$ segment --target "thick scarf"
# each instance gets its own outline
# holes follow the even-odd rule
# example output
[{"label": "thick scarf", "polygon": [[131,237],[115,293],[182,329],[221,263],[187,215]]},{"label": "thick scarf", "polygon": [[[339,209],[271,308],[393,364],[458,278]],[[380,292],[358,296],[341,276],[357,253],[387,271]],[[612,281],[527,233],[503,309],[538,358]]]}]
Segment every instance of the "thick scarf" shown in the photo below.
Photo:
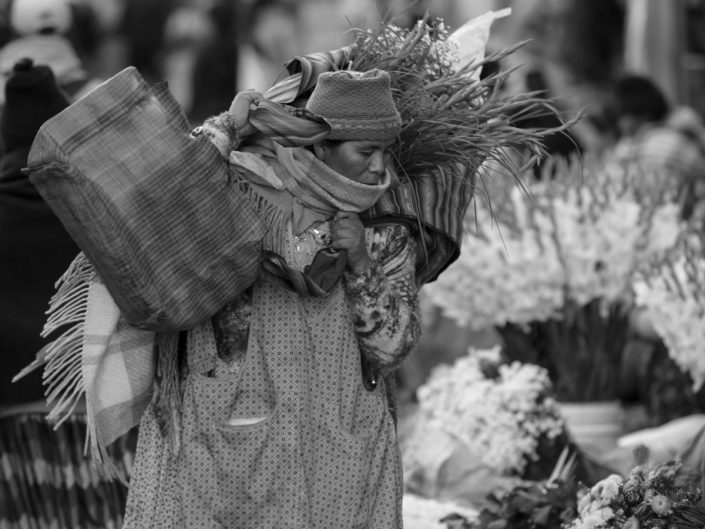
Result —
[{"label": "thick scarf", "polygon": [[[323,141],[330,130],[326,121],[305,110],[263,100],[251,106],[248,120],[261,134],[251,140],[249,145],[230,154],[230,162],[248,169],[260,180],[265,179],[266,185],[279,189],[286,188],[293,197],[293,229],[295,234],[300,234],[317,221],[328,220],[338,211],[360,213],[372,207],[390,187],[391,173],[387,171],[382,181],[375,185],[362,184],[345,177],[331,169],[315,156],[313,152],[302,147]],[[276,160],[286,171],[276,171],[276,177],[272,178],[272,160]],[[234,116],[241,122],[245,116]]]},{"label": "thick scarf", "polygon": [[[370,208],[387,189],[391,181],[391,174],[387,171],[381,183],[374,185],[362,184],[349,179],[332,170],[318,159],[311,151],[300,148],[288,148],[268,139],[260,139],[242,151],[235,151],[230,154],[230,163],[246,170],[246,179],[265,188],[288,192],[279,194],[276,200],[281,201],[281,194],[286,196],[279,207],[258,208],[267,219],[269,243],[264,244],[263,269],[271,279],[302,296],[325,296],[340,278],[347,261],[346,253],[326,250],[319,252],[304,272],[295,269],[288,264],[282,254],[281,243],[287,232],[285,224],[290,221],[292,233],[297,236],[316,223],[328,221],[337,211],[360,212]],[[261,204],[259,197],[253,196],[253,203]]]},{"label": "thick scarf", "polygon": [[389,172],[385,173],[383,181],[376,185],[369,185],[356,182],[337,173],[322,162],[309,150],[300,148],[286,148],[274,142],[277,160],[287,169],[281,173],[283,185],[293,195],[293,210],[292,227],[295,234],[300,234],[318,220],[329,220],[337,211],[350,212],[362,212],[375,204],[390,185],[391,179]]}]

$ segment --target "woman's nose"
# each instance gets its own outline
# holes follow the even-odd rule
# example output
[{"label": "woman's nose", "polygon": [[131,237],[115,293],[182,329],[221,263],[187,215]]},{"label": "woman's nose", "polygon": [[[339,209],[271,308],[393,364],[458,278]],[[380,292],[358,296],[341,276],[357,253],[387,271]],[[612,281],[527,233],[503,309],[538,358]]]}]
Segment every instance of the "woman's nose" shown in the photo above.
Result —
[{"label": "woman's nose", "polygon": [[384,151],[380,149],[380,150],[375,151],[370,161],[369,172],[375,174],[380,175],[384,174],[385,170],[386,161]]}]

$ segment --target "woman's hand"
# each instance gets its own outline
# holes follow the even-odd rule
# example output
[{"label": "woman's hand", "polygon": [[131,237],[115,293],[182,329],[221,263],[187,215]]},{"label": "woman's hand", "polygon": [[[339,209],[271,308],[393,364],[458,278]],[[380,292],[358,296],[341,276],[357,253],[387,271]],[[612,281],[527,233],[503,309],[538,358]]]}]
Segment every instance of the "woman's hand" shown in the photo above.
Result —
[{"label": "woman's hand", "polygon": [[364,227],[358,214],[349,212],[344,212],[338,211],[331,222],[332,242],[333,248],[347,251],[348,259],[348,266],[352,272],[359,275],[370,269],[370,260],[366,250]]},{"label": "woman's hand", "polygon": [[245,137],[253,134],[257,131],[249,122],[249,115],[251,107],[262,99],[262,95],[254,90],[250,90],[237,93],[230,106],[229,111],[234,117],[234,124],[236,128],[238,136]]}]

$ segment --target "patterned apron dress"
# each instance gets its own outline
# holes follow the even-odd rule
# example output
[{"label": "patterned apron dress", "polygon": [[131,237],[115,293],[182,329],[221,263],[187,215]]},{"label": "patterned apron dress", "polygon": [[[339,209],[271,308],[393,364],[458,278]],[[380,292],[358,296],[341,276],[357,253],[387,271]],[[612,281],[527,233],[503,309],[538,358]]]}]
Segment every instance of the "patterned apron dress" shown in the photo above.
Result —
[{"label": "patterned apron dress", "polygon": [[340,282],[326,298],[305,298],[265,280],[259,280],[253,287],[252,312],[246,358],[240,372],[226,376],[210,377],[216,362],[216,347],[210,322],[189,333],[188,350],[189,373],[184,388],[182,419],[182,446],[178,457],[174,458],[159,433],[153,413],[147,412],[140,426],[140,435],[126,518],[127,529],[154,527],[260,529],[397,529],[401,527],[402,475],[394,423],[389,412],[382,380],[372,392],[363,387],[358,342],[352,326],[352,312]]}]

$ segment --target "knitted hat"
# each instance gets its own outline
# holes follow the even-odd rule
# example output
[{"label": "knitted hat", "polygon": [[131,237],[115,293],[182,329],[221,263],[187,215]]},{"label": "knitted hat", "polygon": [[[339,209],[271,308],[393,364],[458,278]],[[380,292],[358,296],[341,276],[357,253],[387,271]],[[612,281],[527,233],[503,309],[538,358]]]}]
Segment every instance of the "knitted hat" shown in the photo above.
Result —
[{"label": "knitted hat", "polygon": [[322,73],[318,79],[317,84],[306,105],[307,109],[325,119],[332,128],[328,140],[382,140],[393,139],[400,134],[401,118],[393,101],[390,88],[390,77],[386,72],[379,70],[360,72],[340,70]]},{"label": "knitted hat", "polygon": [[40,65],[34,66],[31,59],[23,59],[15,65],[12,74],[5,87],[6,100],[0,123],[0,135],[5,151],[9,151],[19,147],[30,147],[36,134],[43,123],[67,107],[70,104],[58,88],[52,70],[47,66]]}]

